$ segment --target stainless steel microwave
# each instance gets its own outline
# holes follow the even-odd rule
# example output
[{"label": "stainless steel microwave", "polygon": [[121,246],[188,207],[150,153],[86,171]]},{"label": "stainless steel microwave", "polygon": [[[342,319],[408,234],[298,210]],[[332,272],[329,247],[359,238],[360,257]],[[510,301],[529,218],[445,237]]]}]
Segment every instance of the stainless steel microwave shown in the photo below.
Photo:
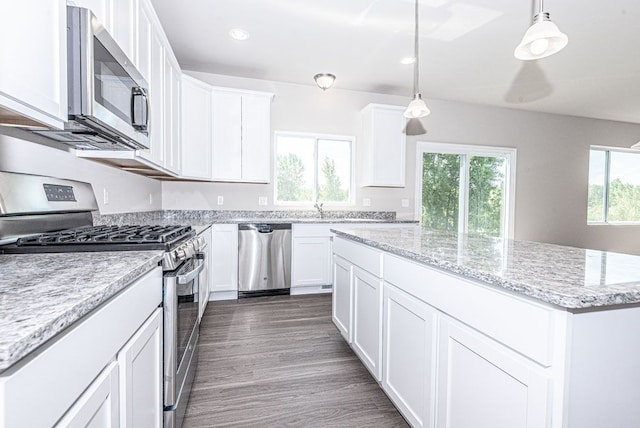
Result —
[{"label": "stainless steel microwave", "polygon": [[66,124],[64,131],[56,130],[35,132],[79,149],[100,150],[132,150],[149,148],[149,93],[147,83],[112,37],[89,9],[71,6],[67,6],[67,52],[68,98],[69,120]]}]

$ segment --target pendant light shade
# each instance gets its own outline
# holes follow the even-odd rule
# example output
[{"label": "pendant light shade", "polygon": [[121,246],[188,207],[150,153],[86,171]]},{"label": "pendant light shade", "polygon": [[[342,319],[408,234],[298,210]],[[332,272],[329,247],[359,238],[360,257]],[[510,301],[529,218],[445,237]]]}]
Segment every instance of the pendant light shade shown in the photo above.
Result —
[{"label": "pendant light shade", "polygon": [[542,10],[543,6],[542,0],[540,0],[540,10],[533,20],[533,24],[526,32],[522,40],[515,50],[514,55],[517,59],[524,60],[533,60],[547,57],[556,53],[563,49],[568,43],[568,38],[566,34],[562,33],[559,29],[550,19],[550,15]]},{"label": "pendant light shade", "polygon": [[408,106],[404,113],[404,116],[410,119],[424,117],[430,114],[430,110],[422,99],[420,94],[416,94]]},{"label": "pendant light shade", "polygon": [[414,118],[421,118],[430,114],[430,111],[423,100],[419,88],[419,23],[418,4],[418,0],[415,0],[415,22],[414,45],[414,56],[415,60],[414,65],[414,74],[413,91],[414,95],[412,100],[405,111],[404,116],[411,119]]}]

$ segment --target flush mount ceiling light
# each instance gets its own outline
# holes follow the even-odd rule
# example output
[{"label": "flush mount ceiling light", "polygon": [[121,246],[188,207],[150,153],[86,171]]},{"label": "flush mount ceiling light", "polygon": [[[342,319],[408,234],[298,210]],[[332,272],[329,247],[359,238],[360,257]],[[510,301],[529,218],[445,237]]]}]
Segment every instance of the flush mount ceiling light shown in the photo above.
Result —
[{"label": "flush mount ceiling light", "polygon": [[419,27],[418,0],[415,0],[415,22],[414,45],[414,59],[415,57],[414,67],[413,98],[404,113],[404,116],[408,118],[419,118],[424,117],[430,114],[430,111],[423,100],[419,88]]},{"label": "flush mount ceiling light", "polygon": [[548,12],[544,12],[543,0],[539,0],[539,10],[533,19],[533,23],[526,32],[522,40],[515,50],[514,55],[517,59],[524,60],[533,60],[543,58],[555,54],[564,48],[568,43],[568,38],[566,34],[562,33],[554,23],[550,20],[550,16]]},{"label": "flush mount ceiling light", "polygon": [[318,87],[322,89],[324,91],[330,88],[333,84],[336,78],[336,76],[332,74],[328,73],[319,73],[314,76],[314,79]]},{"label": "flush mount ceiling light", "polygon": [[400,60],[400,63],[404,65],[409,65],[415,63],[415,57],[405,57]]},{"label": "flush mount ceiling light", "polygon": [[246,31],[242,29],[237,28],[229,31],[229,35],[235,40],[242,41],[247,40],[250,36],[250,34]]}]

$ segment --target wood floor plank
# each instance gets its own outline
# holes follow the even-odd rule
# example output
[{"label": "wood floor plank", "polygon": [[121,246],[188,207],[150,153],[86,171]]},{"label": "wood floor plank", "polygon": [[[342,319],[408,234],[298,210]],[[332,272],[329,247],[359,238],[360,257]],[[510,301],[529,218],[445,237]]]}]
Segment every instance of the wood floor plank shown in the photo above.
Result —
[{"label": "wood floor plank", "polygon": [[200,355],[196,377],[184,422],[184,428],[225,427],[381,427],[407,427],[408,425],[340,335],[331,320],[331,295],[317,295],[313,296],[282,296],[253,298],[222,302],[210,302],[201,324]]}]

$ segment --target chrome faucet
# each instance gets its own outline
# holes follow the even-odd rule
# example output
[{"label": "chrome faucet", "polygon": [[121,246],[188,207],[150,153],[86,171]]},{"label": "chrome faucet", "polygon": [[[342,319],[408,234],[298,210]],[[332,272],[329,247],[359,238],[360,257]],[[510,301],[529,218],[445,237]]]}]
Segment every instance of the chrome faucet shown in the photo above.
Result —
[{"label": "chrome faucet", "polygon": [[323,204],[324,203],[320,203],[316,202],[314,205],[314,209],[315,207],[318,211],[319,215],[321,219],[324,219]]}]

